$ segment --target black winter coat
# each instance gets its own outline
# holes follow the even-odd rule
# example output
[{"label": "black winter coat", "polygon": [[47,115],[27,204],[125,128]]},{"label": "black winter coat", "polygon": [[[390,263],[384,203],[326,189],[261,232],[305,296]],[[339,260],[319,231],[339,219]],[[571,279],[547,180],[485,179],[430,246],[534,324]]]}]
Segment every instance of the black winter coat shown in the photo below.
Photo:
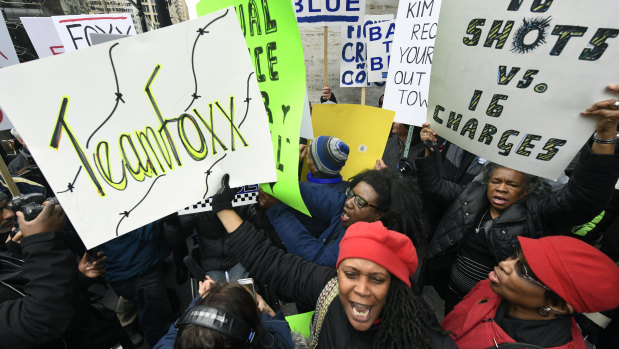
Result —
[{"label": "black winter coat", "polygon": [[24,258],[23,267],[6,260],[0,261],[0,278],[16,271],[21,271],[19,275],[3,281],[0,288],[0,348],[30,348],[40,346],[60,337],[66,329],[73,314],[74,300],[78,293],[79,285],[77,273],[76,262],[73,255],[56,233],[46,232],[23,238],[21,244]]},{"label": "black winter coat", "polygon": [[[252,276],[268,283],[277,293],[307,305],[315,306],[322,290],[331,278],[336,277],[336,269],[308,262],[297,256],[286,253],[276,248],[248,222],[244,222],[229,238],[230,245],[241,263],[246,266]],[[337,296],[330,305],[320,333],[318,348],[372,348],[372,340],[378,325],[365,332],[357,331],[350,325],[343,308]],[[447,336],[432,335],[432,342],[436,348],[457,348],[451,339]]]},{"label": "black winter coat", "polygon": [[[516,236],[523,236],[536,238],[548,235],[569,234],[571,227],[590,221],[604,209],[612,194],[614,186],[619,176],[619,155],[593,155],[589,149],[582,154],[579,165],[569,181],[561,190],[528,195],[510,206],[497,218],[487,223],[484,230],[490,250],[497,263],[511,256],[515,250]],[[467,231],[477,225],[489,205],[486,194],[487,186],[479,182],[473,182],[465,186],[443,180],[436,176],[436,163],[434,157],[416,159],[419,176],[420,186],[426,195],[430,195],[438,202],[444,205],[450,205],[434,233],[423,267],[422,282],[443,288],[455,254]]]}]

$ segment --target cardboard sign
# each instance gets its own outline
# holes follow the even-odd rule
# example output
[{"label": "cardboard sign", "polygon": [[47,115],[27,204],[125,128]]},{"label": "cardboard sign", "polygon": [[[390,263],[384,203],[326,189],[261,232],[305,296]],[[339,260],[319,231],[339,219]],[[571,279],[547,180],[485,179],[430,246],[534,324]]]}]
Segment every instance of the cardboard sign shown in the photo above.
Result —
[{"label": "cardboard sign", "polygon": [[56,30],[54,23],[50,17],[20,17],[26,31],[36,51],[39,58],[43,58],[54,55],[56,55],[66,52]]},{"label": "cardboard sign", "polygon": [[338,24],[359,23],[365,14],[366,0],[292,0],[297,19],[299,26],[322,26]]},{"label": "cardboard sign", "polygon": [[19,64],[19,60],[15,50],[5,21],[1,13],[0,18],[3,21],[0,25],[0,69],[15,64]]},{"label": "cardboard sign", "polygon": [[[89,48],[0,70],[0,103],[20,132],[67,214],[88,248],[95,246],[212,195],[219,189],[223,173],[229,173],[231,187],[275,180],[274,161],[266,114],[251,61],[233,7],[213,14],[115,42],[103,43]],[[38,76],[37,84],[33,84],[22,76]]]},{"label": "cardboard sign", "polygon": [[268,117],[273,146],[273,151],[276,161],[277,183],[261,184],[262,189],[298,211],[309,214],[301,196],[298,184],[299,137],[306,93],[304,55],[298,27],[291,2],[275,0],[262,0],[258,6],[251,5],[257,3],[238,0],[203,0],[197,6],[198,15],[211,12],[224,6],[234,5],[240,25],[252,58]]},{"label": "cardboard sign", "polygon": [[469,1],[443,0],[435,50],[427,115],[432,127],[438,134],[468,151],[505,166],[555,180],[594,131],[595,118],[581,116],[580,113],[598,101],[616,97],[605,91],[606,85],[613,81],[619,59],[619,23],[616,15],[619,11],[619,2],[608,0],[596,2],[594,7],[590,2],[560,1]]},{"label": "cardboard sign", "polygon": [[367,43],[368,71],[368,82],[381,82],[386,81],[395,30],[395,21],[391,20],[385,22],[374,24],[368,27]]},{"label": "cardboard sign", "polygon": [[393,14],[386,15],[371,15],[365,16],[363,22],[353,25],[343,27],[341,33],[341,44],[342,48],[340,66],[340,87],[365,87],[370,86],[367,77],[367,56],[366,43],[367,27],[372,24],[387,21],[393,19]]},{"label": "cardboard sign", "polygon": [[341,104],[322,104],[313,106],[312,118],[315,137],[323,135],[337,137],[349,146],[349,154],[347,162],[341,171],[342,177],[346,180],[364,170],[373,168],[377,160],[382,157],[395,112],[388,110],[369,106]]},{"label": "cardboard sign", "polygon": [[67,52],[76,50],[85,47],[92,46],[89,34],[92,33],[132,35],[136,34],[131,14],[127,13],[118,13],[114,14],[86,15],[53,16],[51,17],[59,37],[64,47]]}]

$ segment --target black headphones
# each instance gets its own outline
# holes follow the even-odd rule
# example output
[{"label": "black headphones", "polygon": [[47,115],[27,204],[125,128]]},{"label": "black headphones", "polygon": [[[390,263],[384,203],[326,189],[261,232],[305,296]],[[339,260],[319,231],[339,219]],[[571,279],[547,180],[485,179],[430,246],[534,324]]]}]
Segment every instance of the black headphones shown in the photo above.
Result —
[{"label": "black headphones", "polygon": [[181,317],[176,321],[175,326],[177,328],[184,325],[191,324],[208,328],[222,333],[247,343],[252,343],[255,335],[255,330],[239,317],[232,313],[216,308],[203,305],[197,305],[190,309],[185,311]]}]

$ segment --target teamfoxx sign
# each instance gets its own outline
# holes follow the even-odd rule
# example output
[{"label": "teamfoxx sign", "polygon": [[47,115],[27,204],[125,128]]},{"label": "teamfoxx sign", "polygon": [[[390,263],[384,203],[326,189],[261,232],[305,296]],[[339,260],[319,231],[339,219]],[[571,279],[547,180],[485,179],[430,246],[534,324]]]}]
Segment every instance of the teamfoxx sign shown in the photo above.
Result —
[{"label": "teamfoxx sign", "polygon": [[603,92],[609,78],[608,71],[615,71],[619,55],[619,28],[616,18],[619,8],[618,1],[596,1],[594,7],[590,2],[539,0],[465,1],[443,0],[437,34],[432,71],[428,117],[434,129],[442,136],[477,155],[520,170],[550,178],[557,178],[593,131],[594,120],[583,117],[578,114],[598,100],[608,98]]},{"label": "teamfoxx sign", "polygon": [[[276,180],[267,118],[251,61],[233,7],[209,15],[145,34],[95,46],[89,49],[52,57],[0,72],[0,102],[5,110],[14,116],[15,122],[69,217],[88,247],[92,247],[214,194],[224,173],[230,173],[233,186]],[[19,76],[38,76],[41,81],[36,85],[19,83]]]}]

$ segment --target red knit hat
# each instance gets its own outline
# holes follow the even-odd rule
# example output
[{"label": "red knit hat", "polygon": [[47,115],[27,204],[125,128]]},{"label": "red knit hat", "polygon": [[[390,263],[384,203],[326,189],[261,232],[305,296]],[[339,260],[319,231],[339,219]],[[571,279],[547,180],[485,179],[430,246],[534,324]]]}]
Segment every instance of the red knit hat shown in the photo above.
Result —
[{"label": "red knit hat", "polygon": [[547,286],[569,304],[579,313],[587,313],[607,310],[619,307],[619,267],[606,255],[588,244],[577,239],[565,236],[552,236],[534,239],[517,236],[525,258],[531,269],[541,282]]},{"label": "red knit hat", "polygon": [[359,222],[355,223],[348,228],[340,243],[339,253],[336,267],[338,267],[341,261],[347,258],[360,258],[368,260],[378,264],[385,268],[392,274],[410,287],[411,285],[409,278],[415,271],[418,265],[417,253],[412,241],[406,236],[398,232],[392,231],[383,226],[381,221],[369,223],[367,222]]}]

